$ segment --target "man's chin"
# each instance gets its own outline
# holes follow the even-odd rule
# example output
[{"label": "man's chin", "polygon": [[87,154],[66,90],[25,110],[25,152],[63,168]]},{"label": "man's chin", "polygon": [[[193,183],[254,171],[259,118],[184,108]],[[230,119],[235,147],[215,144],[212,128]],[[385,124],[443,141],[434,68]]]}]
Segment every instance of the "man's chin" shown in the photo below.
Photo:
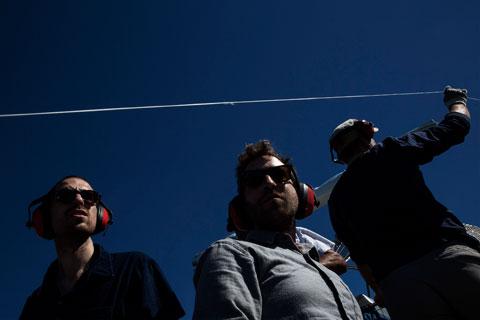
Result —
[{"label": "man's chin", "polygon": [[261,210],[266,212],[283,211],[284,209],[285,204],[283,200],[279,198],[272,198],[265,202],[261,205]]},{"label": "man's chin", "polygon": [[275,198],[273,201],[269,201],[262,205],[261,210],[261,211],[270,216],[287,217],[293,216],[296,214],[291,214],[289,209],[285,202],[283,200]]},{"label": "man's chin", "polygon": [[66,229],[61,236],[62,238],[81,239],[86,239],[93,235],[94,231],[92,228],[84,224],[77,224],[77,225],[70,226],[67,231]]},{"label": "man's chin", "polygon": [[267,230],[282,231],[287,230],[294,222],[294,215],[290,215],[286,213],[280,212],[277,210],[267,210],[262,212],[262,224]]}]

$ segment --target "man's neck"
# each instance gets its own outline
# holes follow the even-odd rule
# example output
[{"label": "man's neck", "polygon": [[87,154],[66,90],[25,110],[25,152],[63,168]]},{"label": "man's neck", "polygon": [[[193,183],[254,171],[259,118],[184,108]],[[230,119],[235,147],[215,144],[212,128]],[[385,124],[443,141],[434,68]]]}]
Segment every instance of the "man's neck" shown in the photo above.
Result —
[{"label": "man's neck", "polygon": [[273,231],[278,232],[289,235],[292,239],[294,243],[295,242],[296,236],[296,225],[295,220],[294,220],[291,225],[289,225],[286,229],[278,230],[270,230]]},{"label": "man's neck", "polygon": [[294,222],[293,224],[286,233],[291,236],[291,237],[293,241],[294,242],[295,242],[296,236],[296,225]]},{"label": "man's neck", "polygon": [[86,270],[88,263],[92,257],[94,252],[94,247],[92,239],[89,237],[86,239],[56,239],[55,243],[59,264],[59,273],[57,279],[57,283],[61,293],[63,294],[71,290],[75,284]]}]

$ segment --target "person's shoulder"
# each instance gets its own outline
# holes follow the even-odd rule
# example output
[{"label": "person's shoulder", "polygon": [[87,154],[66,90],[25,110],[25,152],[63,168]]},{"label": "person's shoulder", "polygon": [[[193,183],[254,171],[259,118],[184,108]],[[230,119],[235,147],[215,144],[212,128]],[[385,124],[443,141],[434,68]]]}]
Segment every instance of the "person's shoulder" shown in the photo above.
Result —
[{"label": "person's shoulder", "polygon": [[118,252],[110,253],[111,256],[119,258],[139,259],[143,260],[147,260],[151,259],[151,257],[145,253],[140,251],[121,251],[123,252]]},{"label": "person's shoulder", "polygon": [[146,253],[139,251],[127,251],[111,252],[107,249],[106,249],[101,245],[97,243],[95,243],[95,249],[99,251],[99,256],[108,256],[114,259],[151,259]]},{"label": "person's shoulder", "polygon": [[38,286],[38,287],[33,290],[33,291],[28,297],[26,301],[26,305],[27,304],[34,302],[40,298],[42,294],[43,288],[42,286]]},{"label": "person's shoulder", "polygon": [[363,160],[363,164],[369,166],[376,166],[380,165],[384,161],[388,160],[393,151],[396,151],[398,147],[404,144],[398,137],[389,136],[380,141],[375,143],[364,155]]},{"label": "person's shoulder", "polygon": [[145,253],[140,251],[130,251],[110,252],[106,251],[103,247],[99,246],[100,250],[100,257],[98,258],[101,262],[101,264],[111,264],[113,268],[114,273],[120,270],[135,268],[135,269],[144,268],[141,266],[153,265],[158,267],[154,259]]},{"label": "person's shoulder", "polygon": [[36,300],[42,296],[49,292],[51,287],[56,285],[55,283],[58,271],[58,261],[56,258],[49,266],[43,277],[41,284],[36,287],[28,298],[28,300]]},{"label": "person's shoulder", "polygon": [[228,237],[221,239],[217,240],[210,245],[209,248],[222,247],[244,247],[245,245],[245,241],[242,241],[232,237]]},{"label": "person's shoulder", "polygon": [[42,309],[41,309],[44,304],[42,302],[42,286],[39,286],[28,296],[25,302],[20,316],[19,319],[30,319],[38,316]]},{"label": "person's shoulder", "polygon": [[252,247],[254,244],[250,242],[230,237],[225,237],[227,238],[220,239],[212,243],[205,251],[203,255],[215,252],[216,253],[223,252],[238,253],[245,254],[248,252],[248,248]]},{"label": "person's shoulder", "polygon": [[143,252],[139,251],[125,251],[123,252],[118,252],[110,253],[111,258],[112,256],[112,261],[116,262],[117,263],[126,263],[128,262],[134,264],[142,264],[155,262],[155,260],[147,254]]},{"label": "person's shoulder", "polygon": [[249,260],[252,259],[249,248],[253,244],[246,241],[235,239],[236,238],[226,237],[228,238],[221,239],[214,242],[204,251],[201,254],[197,255],[194,261],[194,265],[196,268],[196,274],[201,269],[205,263],[210,264],[218,264],[220,260],[230,260],[245,259]]},{"label": "person's shoulder", "polygon": [[127,274],[132,273],[137,275],[141,274],[143,279],[147,275],[155,275],[159,276],[159,279],[164,278],[163,270],[159,265],[155,259],[143,252],[139,251],[127,251],[123,252],[116,252],[110,254],[113,269],[115,274]]}]

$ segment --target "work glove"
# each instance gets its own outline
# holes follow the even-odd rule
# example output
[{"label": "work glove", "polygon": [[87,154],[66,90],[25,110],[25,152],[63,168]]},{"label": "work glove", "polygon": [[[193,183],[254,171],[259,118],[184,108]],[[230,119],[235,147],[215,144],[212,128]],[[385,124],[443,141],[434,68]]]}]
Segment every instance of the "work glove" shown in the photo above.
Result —
[{"label": "work glove", "polygon": [[448,109],[452,104],[460,103],[466,106],[467,98],[467,90],[465,89],[461,89],[453,88],[450,86],[446,86],[444,90],[444,96],[443,100]]}]

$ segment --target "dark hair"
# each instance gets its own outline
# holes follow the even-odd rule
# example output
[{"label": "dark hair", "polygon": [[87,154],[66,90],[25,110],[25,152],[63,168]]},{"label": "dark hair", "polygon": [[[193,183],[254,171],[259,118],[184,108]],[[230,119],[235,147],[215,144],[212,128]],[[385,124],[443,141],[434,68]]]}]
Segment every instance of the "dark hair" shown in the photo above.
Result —
[{"label": "dark hair", "polygon": [[[277,158],[285,164],[291,165],[290,159],[279,154],[274,148],[269,140],[264,139],[258,141],[254,143],[247,144],[244,149],[242,153],[238,156],[238,160],[236,169],[236,173],[237,191],[239,195],[238,200],[234,202],[236,202],[236,207],[238,212],[243,218],[247,224],[250,223],[246,220],[248,219],[243,209],[243,203],[242,199],[243,191],[242,179],[241,178],[247,166],[253,161],[263,156],[271,156]],[[235,231],[236,233],[240,232],[236,228],[232,220],[228,214],[226,229],[230,232]]]}]

